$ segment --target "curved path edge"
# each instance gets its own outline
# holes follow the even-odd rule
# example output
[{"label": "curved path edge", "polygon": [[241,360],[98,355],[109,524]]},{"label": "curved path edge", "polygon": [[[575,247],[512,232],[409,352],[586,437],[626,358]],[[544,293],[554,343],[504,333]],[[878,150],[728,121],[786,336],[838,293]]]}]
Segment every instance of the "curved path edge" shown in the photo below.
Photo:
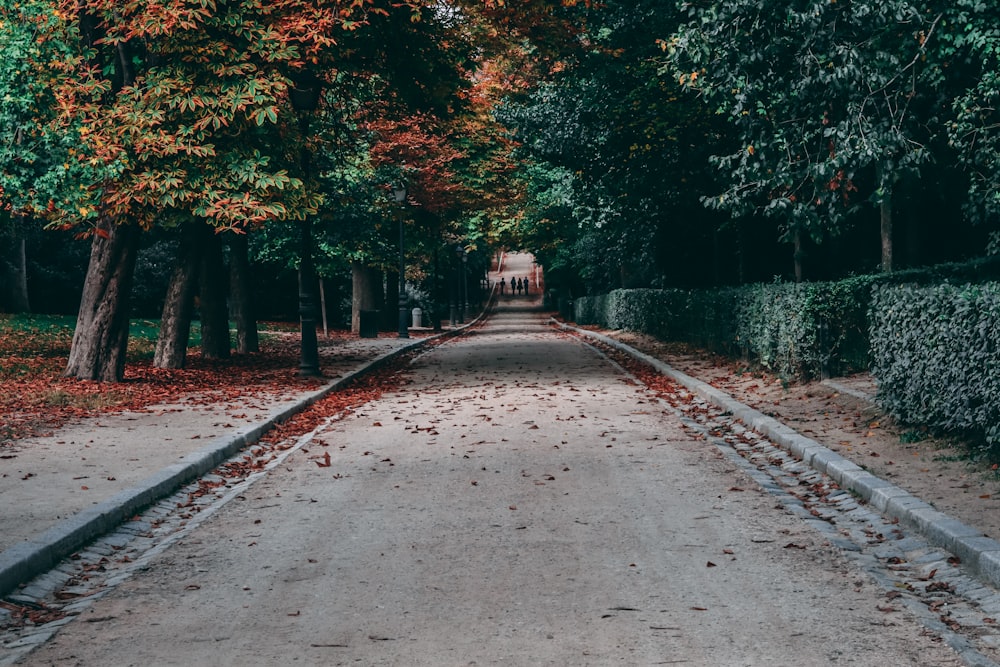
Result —
[{"label": "curved path edge", "polygon": [[599,341],[640,360],[694,392],[717,407],[730,413],[747,426],[790,452],[805,464],[833,479],[841,488],[856,494],[879,511],[917,531],[931,543],[954,554],[970,572],[992,586],[1000,588],[1000,541],[984,536],[982,532],[947,515],[905,490],[873,474],[846,458],[778,421],[736,400],[725,392],[681,372],[662,361],[605,335],[552,320],[560,328]]},{"label": "curved path edge", "polygon": [[482,322],[490,311],[489,305],[479,316],[462,326],[406,344],[338,377],[319,389],[306,394],[296,402],[273,412],[264,420],[215,439],[203,448],[186,456],[179,462],[154,473],[133,487],[122,491],[111,497],[60,522],[29,540],[19,543],[0,552],[0,596],[7,595],[20,585],[47,571],[91,541],[112,530],[148,506],[168,496],[185,484],[209,472],[245,448],[254,444],[276,425],[283,422],[358,378],[377,369],[398,357],[435,341],[459,335]]}]

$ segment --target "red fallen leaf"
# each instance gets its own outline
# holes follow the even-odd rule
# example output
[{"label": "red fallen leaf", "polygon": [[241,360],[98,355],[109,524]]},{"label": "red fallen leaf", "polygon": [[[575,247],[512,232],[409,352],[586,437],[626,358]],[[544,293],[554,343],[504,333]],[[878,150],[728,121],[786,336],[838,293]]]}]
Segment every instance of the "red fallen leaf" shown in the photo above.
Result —
[{"label": "red fallen leaf", "polygon": [[517,507],[514,505],[510,505],[509,508],[509,510],[517,510]]},{"label": "red fallen leaf", "polygon": [[324,453],[323,461],[316,461],[317,466],[322,467],[331,467],[331,457],[328,451]]},{"label": "red fallen leaf", "polygon": [[82,489],[80,490],[89,490],[89,487],[84,485],[84,486],[79,487]]},{"label": "red fallen leaf", "polygon": [[706,565],[706,567],[711,568],[717,567],[718,566],[714,563],[710,561],[708,561]]},{"label": "red fallen leaf", "polygon": [[728,549],[723,549],[723,553],[727,555],[733,555],[734,553],[735,552],[731,549],[726,548]]},{"label": "red fallen leaf", "polygon": [[382,425],[382,423],[377,421],[372,424],[373,427],[381,427]]},{"label": "red fallen leaf", "polygon": [[785,549],[796,549],[803,550],[807,549],[807,546],[794,543],[789,543],[784,546]]},{"label": "red fallen leaf", "polygon": [[201,585],[191,584],[185,587],[185,590],[192,591],[201,589]]},{"label": "red fallen leaf", "polygon": [[474,486],[478,486],[478,482],[474,480],[472,482],[471,480],[471,485]]},{"label": "red fallen leaf", "polygon": [[708,609],[703,607],[693,606],[689,608],[691,609],[689,610],[698,611],[708,611]]},{"label": "red fallen leaf", "polygon": [[876,606],[877,610],[884,613],[890,613],[898,611],[897,609],[891,606]]}]

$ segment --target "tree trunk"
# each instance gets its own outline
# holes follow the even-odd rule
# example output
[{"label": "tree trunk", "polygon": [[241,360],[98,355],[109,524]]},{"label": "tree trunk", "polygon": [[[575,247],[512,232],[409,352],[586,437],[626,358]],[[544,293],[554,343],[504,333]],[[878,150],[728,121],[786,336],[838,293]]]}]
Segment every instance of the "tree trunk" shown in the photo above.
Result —
[{"label": "tree trunk", "polygon": [[250,267],[248,249],[248,240],[246,234],[232,234],[230,240],[230,273],[231,313],[236,325],[236,350],[242,354],[259,352],[259,340],[256,320],[253,308],[250,281]]},{"label": "tree trunk", "polygon": [[30,312],[30,305],[27,280],[26,244],[23,234],[25,220],[23,215],[17,215],[14,219],[16,234],[14,242],[14,255],[12,263],[13,272],[10,296],[10,304],[12,312],[19,313],[25,313]]},{"label": "tree trunk", "polygon": [[892,204],[891,194],[886,194],[880,203],[880,226],[881,248],[881,271],[890,273],[893,269],[893,227]]},{"label": "tree trunk", "polygon": [[884,169],[880,165],[879,172],[880,188],[882,192],[879,206],[880,220],[881,255],[881,271],[890,273],[893,269],[893,216],[892,212],[893,198],[893,184],[889,177],[884,173]]},{"label": "tree trunk", "polygon": [[183,226],[173,272],[169,283],[161,317],[161,327],[155,351],[153,365],[158,368],[173,369],[184,368],[186,361],[186,353],[190,335],[190,329],[200,261],[198,223],[190,223]]},{"label": "tree trunk", "polygon": [[382,288],[380,272],[364,265],[359,262],[352,262],[352,306],[351,329],[352,333],[356,334],[360,332],[360,311],[378,311],[382,302],[381,296]]},{"label": "tree trunk", "polygon": [[229,357],[231,344],[229,326],[227,300],[228,284],[221,239],[210,226],[204,224],[201,241],[203,250],[201,255],[199,300],[200,304],[202,348],[202,356],[206,359],[224,359]]},{"label": "tree trunk", "polygon": [[77,323],[64,376],[87,380],[118,382],[123,380],[129,330],[129,300],[140,236],[140,229],[133,225],[114,225],[105,220],[100,222],[92,243],[91,255],[80,304]]}]

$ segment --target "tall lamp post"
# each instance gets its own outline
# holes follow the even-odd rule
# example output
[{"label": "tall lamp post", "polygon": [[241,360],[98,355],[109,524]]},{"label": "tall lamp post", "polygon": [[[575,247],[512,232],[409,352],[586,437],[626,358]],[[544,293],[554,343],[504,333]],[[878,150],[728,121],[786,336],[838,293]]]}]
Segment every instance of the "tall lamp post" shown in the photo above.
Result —
[{"label": "tall lamp post", "polygon": [[469,313],[471,318],[469,299],[468,296],[468,274],[467,270],[468,260],[468,251],[463,248],[462,261],[462,283],[464,311],[465,313]]},{"label": "tall lamp post", "polygon": [[[311,218],[307,213],[301,223],[299,285],[300,339],[300,354],[299,377],[318,377],[322,375],[319,365],[319,360],[316,330],[316,300],[315,289],[316,283],[312,254],[312,245]],[[304,178],[308,179],[311,173],[311,153],[305,142],[308,137],[310,116],[319,106],[322,83],[320,79],[308,70],[302,70],[291,77],[293,85],[289,90],[290,101],[298,116],[300,130],[303,142],[300,159]]]},{"label": "tall lamp post", "polygon": [[[405,285],[404,234],[404,215],[400,212],[399,217],[399,266],[398,305],[399,309],[398,322],[398,338],[409,338],[408,327],[408,317],[407,298]],[[393,186],[393,199],[402,207],[405,203],[408,192],[404,183],[398,183]]]}]

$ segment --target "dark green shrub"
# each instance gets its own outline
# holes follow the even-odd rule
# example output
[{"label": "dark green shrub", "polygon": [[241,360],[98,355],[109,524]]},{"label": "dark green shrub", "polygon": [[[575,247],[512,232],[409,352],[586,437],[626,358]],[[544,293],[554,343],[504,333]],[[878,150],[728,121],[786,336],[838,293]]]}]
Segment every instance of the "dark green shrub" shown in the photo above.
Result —
[{"label": "dark green shrub", "polygon": [[879,397],[886,409],[904,422],[927,425],[942,431],[980,435],[990,448],[1000,448],[1000,340],[1000,284],[985,283],[980,285],[882,286],[875,291],[871,313],[871,342],[872,370],[879,383]]},{"label": "dark green shrub", "polygon": [[[578,298],[575,303],[576,322],[647,333],[664,340],[682,341],[720,353],[743,357],[788,377],[816,377],[826,370],[854,370],[866,363],[866,343],[869,279],[855,279],[839,283],[764,284],[718,290],[661,290],[651,289],[617,290],[605,295]],[[850,355],[845,358],[837,355],[849,349]]]}]

